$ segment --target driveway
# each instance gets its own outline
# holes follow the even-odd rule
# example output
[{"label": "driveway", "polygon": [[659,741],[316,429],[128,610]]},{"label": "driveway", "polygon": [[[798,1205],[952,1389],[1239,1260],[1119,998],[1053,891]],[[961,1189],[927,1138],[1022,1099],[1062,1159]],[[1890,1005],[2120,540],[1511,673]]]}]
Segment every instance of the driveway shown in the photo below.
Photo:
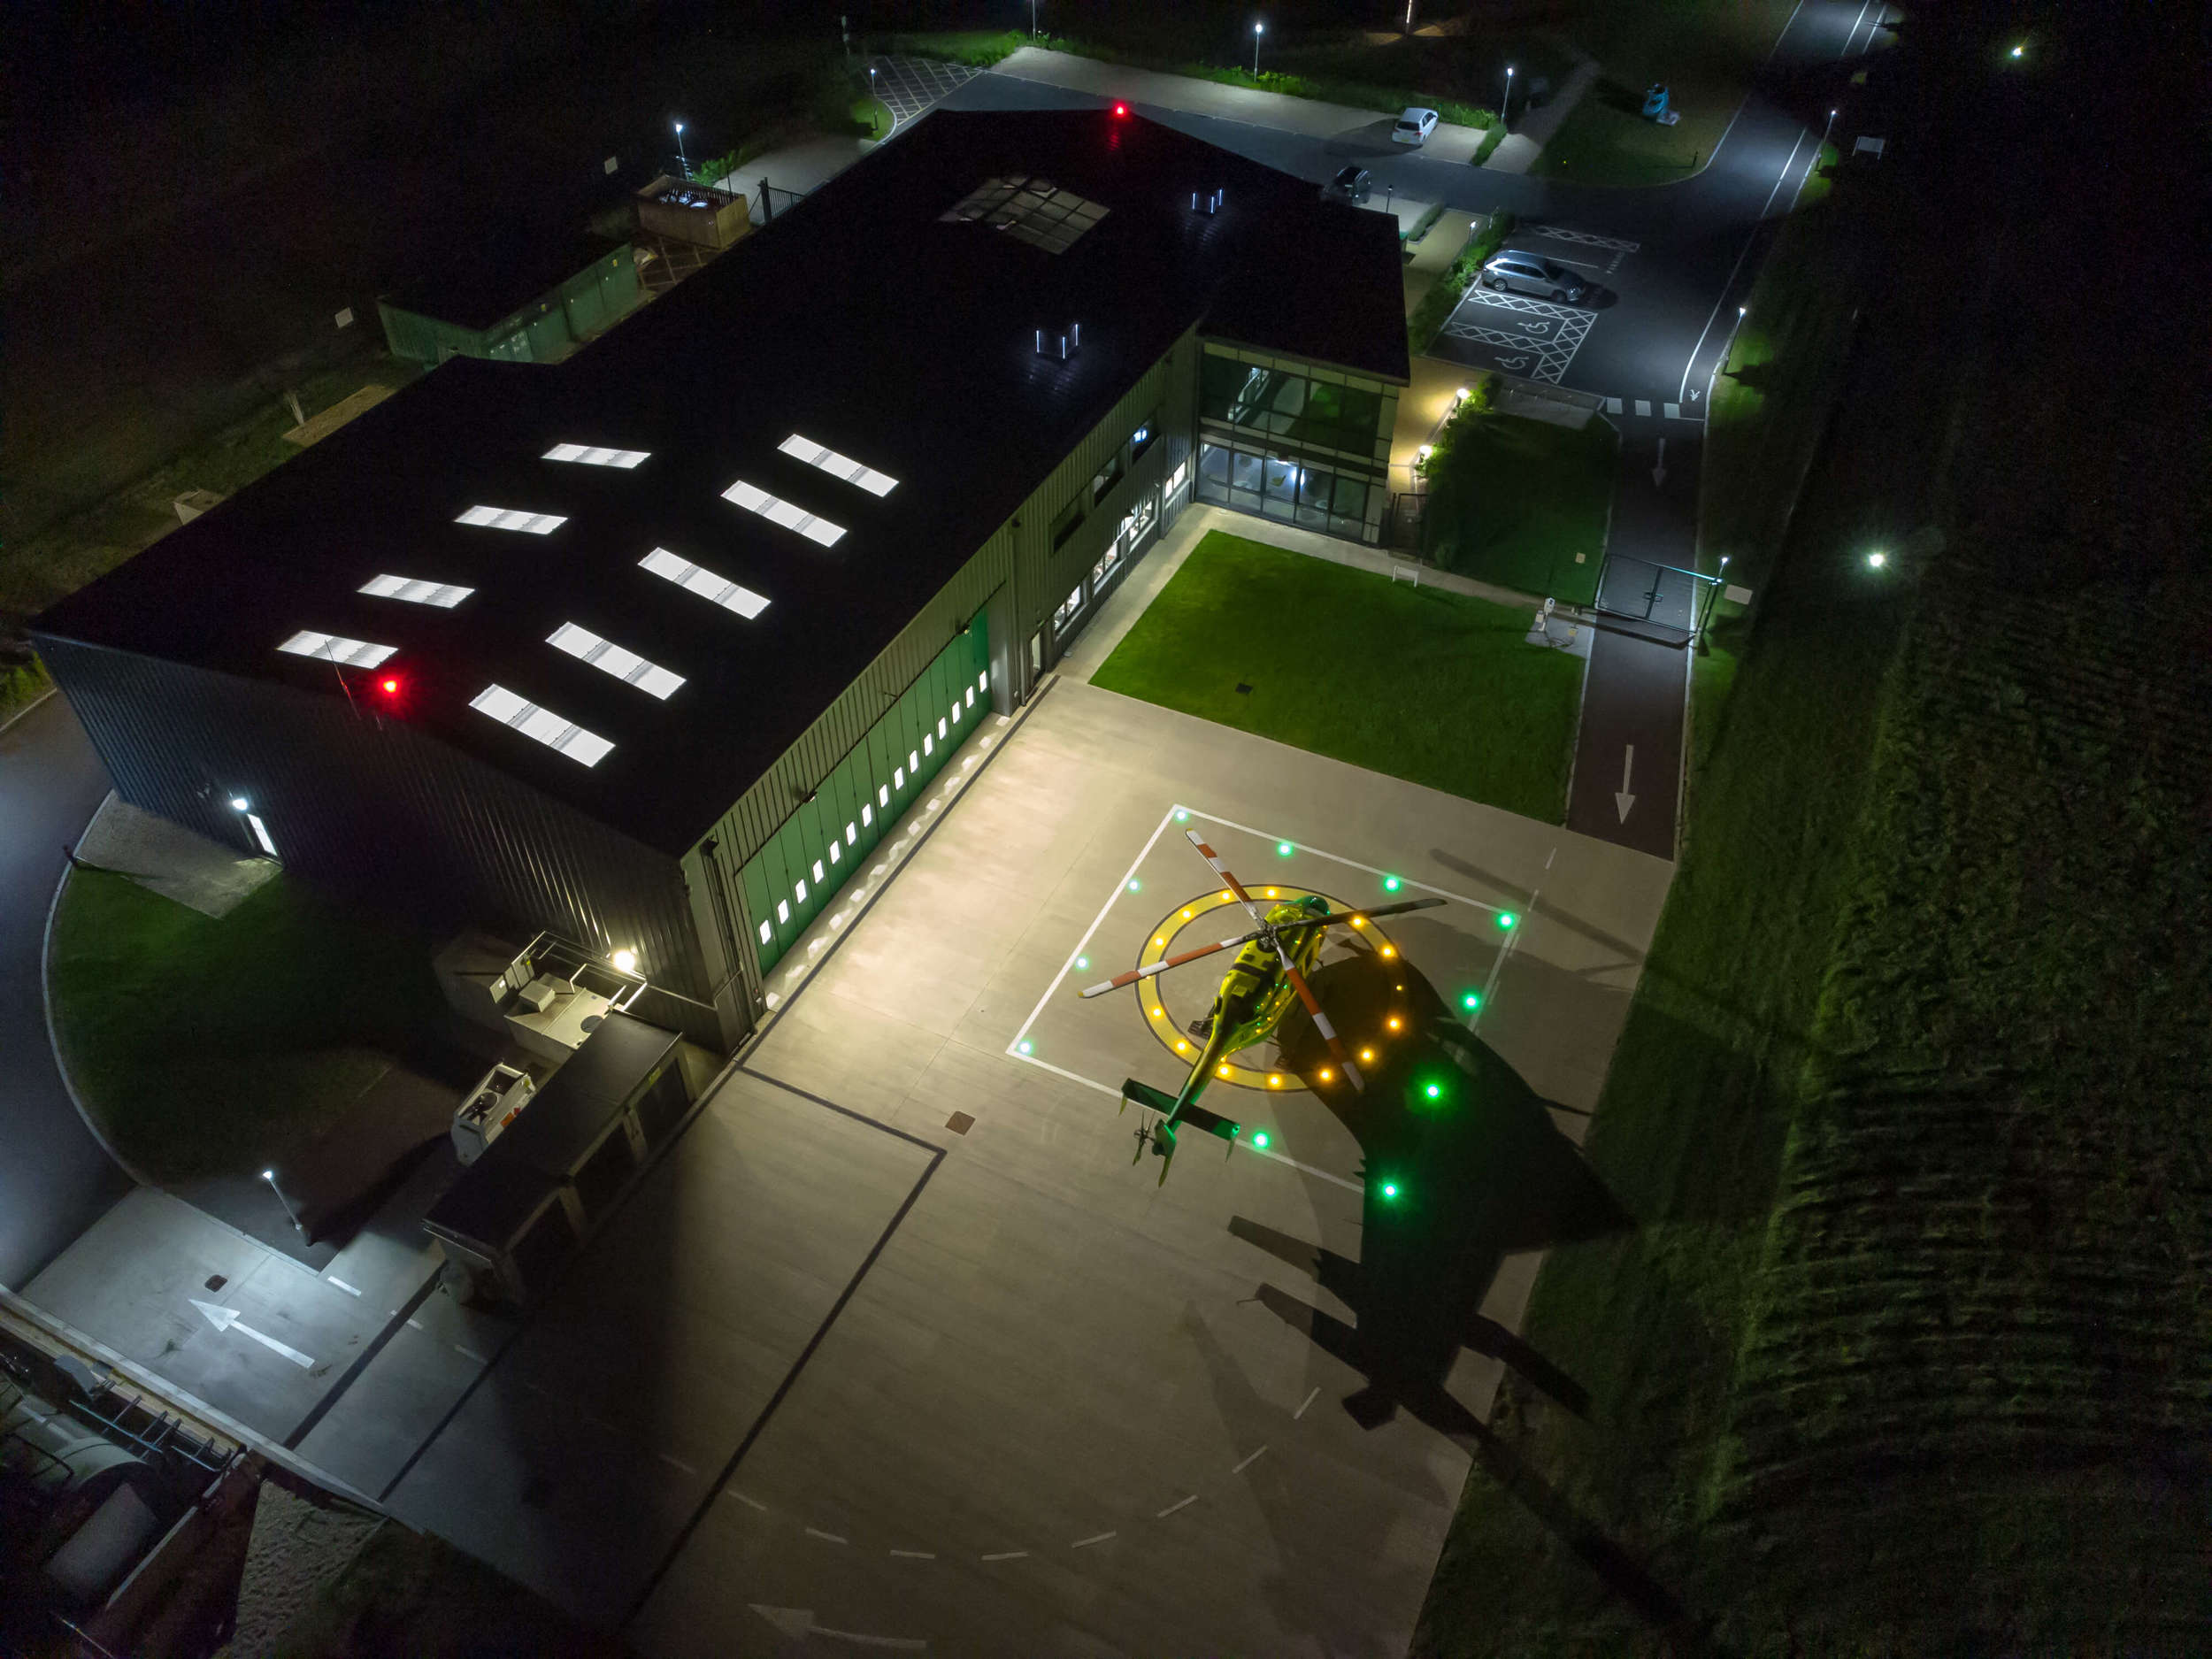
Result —
[{"label": "driveway", "polygon": [[48,910],[71,847],[111,787],[104,769],[65,700],[54,695],[0,731],[0,1282],[19,1289],[132,1187],[81,1120],[55,1064],[45,1021],[42,950]]}]

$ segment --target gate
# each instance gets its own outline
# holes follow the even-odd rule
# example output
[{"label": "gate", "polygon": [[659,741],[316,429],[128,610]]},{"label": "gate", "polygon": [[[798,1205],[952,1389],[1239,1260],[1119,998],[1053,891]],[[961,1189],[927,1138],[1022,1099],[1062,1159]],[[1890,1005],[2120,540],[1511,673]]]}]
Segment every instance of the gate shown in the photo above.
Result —
[{"label": "gate", "polygon": [[1703,588],[1715,584],[1717,579],[1628,555],[1609,552],[1599,586],[1596,606],[1603,613],[1647,623],[1688,638],[1696,628]]},{"label": "gate", "polygon": [[1393,495],[1389,519],[1389,530],[1386,545],[1394,549],[1416,551],[1420,550],[1425,499],[1425,495],[1417,492]]}]

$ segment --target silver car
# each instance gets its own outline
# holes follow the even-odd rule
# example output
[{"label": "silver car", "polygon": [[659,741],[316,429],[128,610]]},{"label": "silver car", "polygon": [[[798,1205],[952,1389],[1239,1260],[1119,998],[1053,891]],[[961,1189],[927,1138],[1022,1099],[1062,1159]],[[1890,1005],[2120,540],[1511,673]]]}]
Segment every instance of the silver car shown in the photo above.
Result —
[{"label": "silver car", "polygon": [[1505,250],[1492,257],[1482,267],[1481,282],[1486,288],[1532,295],[1565,303],[1580,304],[1588,294],[1590,285],[1580,276],[1555,262],[1524,250]]}]

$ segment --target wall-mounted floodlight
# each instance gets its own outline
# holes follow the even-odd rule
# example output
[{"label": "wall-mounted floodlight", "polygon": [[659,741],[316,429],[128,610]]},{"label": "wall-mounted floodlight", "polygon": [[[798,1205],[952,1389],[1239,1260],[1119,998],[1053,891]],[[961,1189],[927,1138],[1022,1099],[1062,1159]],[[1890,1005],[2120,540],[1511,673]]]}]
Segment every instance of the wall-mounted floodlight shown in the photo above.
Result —
[{"label": "wall-mounted floodlight", "polygon": [[250,810],[250,803],[247,797],[241,795],[235,795],[229,798],[228,804],[232,810],[242,813]]},{"label": "wall-mounted floodlight", "polygon": [[621,949],[612,953],[611,960],[618,971],[626,974],[635,972],[637,961],[636,952],[627,949]]}]

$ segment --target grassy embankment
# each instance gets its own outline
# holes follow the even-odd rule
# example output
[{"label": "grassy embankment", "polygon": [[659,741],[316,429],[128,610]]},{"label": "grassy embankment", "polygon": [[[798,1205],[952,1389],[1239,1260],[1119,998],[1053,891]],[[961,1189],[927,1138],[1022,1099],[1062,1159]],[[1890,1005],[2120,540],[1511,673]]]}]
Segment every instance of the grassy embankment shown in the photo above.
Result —
[{"label": "grassy embankment", "polygon": [[443,1003],[428,968],[428,941],[339,910],[291,877],[274,876],[220,919],[206,917],[111,872],[85,870],[72,874],[54,916],[49,987],[57,1036],[79,1094],[125,1160],[159,1183],[257,1170],[308,1142],[373,1084],[391,1061],[443,1018]]},{"label": "grassy embankment", "polygon": [[[1581,678],[1578,659],[1526,643],[1527,614],[1440,588],[1396,584],[1379,575],[1217,532],[1207,535],[1092,678],[1092,684],[1550,823],[1560,822]],[[1237,616],[1325,619],[1326,648],[1293,659],[1284,657],[1278,630],[1223,625]]]},{"label": "grassy embankment", "polygon": [[[1854,224],[1861,257],[1924,262],[1933,280],[1862,319],[1841,403],[1762,598],[1701,780],[1692,836],[1590,1135],[1593,1162],[1645,1225],[1629,1239],[1554,1251],[1536,1285],[1526,1334],[1592,1392],[1592,1421],[1577,1423],[1509,1381],[1495,1427],[1587,1520],[1650,1567],[1730,1652],[2191,1651],[2212,1620],[2200,1540],[2212,1344],[2200,1291],[2212,1246],[2205,1008],[2212,1003],[2212,847],[2200,832],[2212,733],[2212,664],[2200,654],[2154,651],[2110,618],[2154,613],[2180,638],[2212,629],[2200,437],[2164,418],[2193,371],[2148,312],[2091,338],[2040,274],[2083,230],[2035,182],[2037,142],[2014,131],[1981,157],[2025,174],[2009,199],[1970,200],[1978,175],[1948,145],[1908,210]],[[1660,1647],[1532,1517],[1480,1479],[1471,1482],[1415,1644],[1421,1654],[1658,1651]],[[1924,551],[1872,572],[1863,556],[1873,540]]]}]

